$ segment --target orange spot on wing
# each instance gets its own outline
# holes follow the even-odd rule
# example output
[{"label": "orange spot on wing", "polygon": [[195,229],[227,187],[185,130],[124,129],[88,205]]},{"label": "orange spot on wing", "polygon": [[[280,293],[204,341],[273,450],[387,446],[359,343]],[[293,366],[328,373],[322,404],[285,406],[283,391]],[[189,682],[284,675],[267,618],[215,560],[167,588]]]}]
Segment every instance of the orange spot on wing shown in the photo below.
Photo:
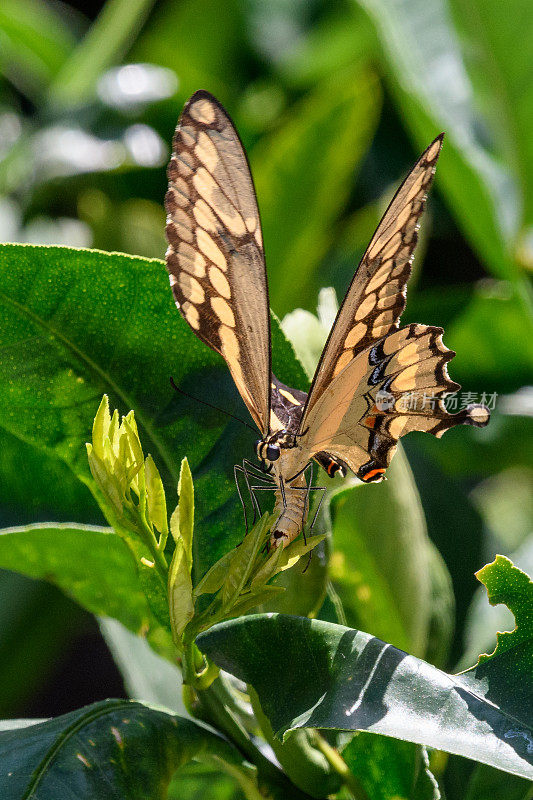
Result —
[{"label": "orange spot on wing", "polygon": [[365,425],[370,428],[374,428],[374,427],[376,423],[376,417],[374,416],[368,416],[365,421]]},{"label": "orange spot on wing", "polygon": [[377,468],[373,470],[372,470],[364,476],[363,481],[367,482],[371,480],[375,475],[381,474],[385,472],[385,468]]}]

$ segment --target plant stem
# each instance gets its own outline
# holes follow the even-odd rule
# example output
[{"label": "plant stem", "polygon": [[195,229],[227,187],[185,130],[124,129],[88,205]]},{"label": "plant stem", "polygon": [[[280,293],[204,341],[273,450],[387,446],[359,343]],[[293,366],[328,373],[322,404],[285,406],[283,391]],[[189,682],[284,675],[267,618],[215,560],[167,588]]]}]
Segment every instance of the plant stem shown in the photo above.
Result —
[{"label": "plant stem", "polygon": [[351,792],[354,800],[369,800],[369,797],[357,778],[352,772],[338,751],[327,742],[325,738],[321,736],[319,732],[314,730],[313,742],[316,747],[324,755],[331,767],[335,770],[342,780],[347,789]]},{"label": "plant stem", "polygon": [[237,716],[232,712],[228,702],[229,689],[221,675],[205,688],[194,685],[197,667],[196,658],[199,651],[193,641],[185,646],[183,657],[183,677],[195,690],[197,703],[190,705],[196,716],[212,725],[232,742],[249,762],[257,767],[260,780],[264,780],[267,787],[277,787],[278,791],[273,796],[281,798],[289,797],[293,800],[307,800],[308,796],[292,784],[285,774],[260,751],[250,738]]},{"label": "plant stem", "polygon": [[143,539],[153,558],[158,571],[166,586],[166,584],[168,577],[168,565],[163,551],[158,548],[158,544],[155,536],[152,530],[146,522],[143,516],[139,514],[140,525],[144,534]]}]

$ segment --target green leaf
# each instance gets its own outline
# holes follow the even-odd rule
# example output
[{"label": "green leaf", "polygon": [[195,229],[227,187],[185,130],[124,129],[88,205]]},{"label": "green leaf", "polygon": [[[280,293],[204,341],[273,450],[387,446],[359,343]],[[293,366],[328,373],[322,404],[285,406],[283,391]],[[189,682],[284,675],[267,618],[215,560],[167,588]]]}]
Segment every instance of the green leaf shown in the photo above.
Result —
[{"label": "green leaf", "polygon": [[[342,751],[342,756],[352,771],[358,778],[371,800],[393,800],[393,798],[409,798],[415,800],[413,796],[416,777],[421,768],[421,760],[420,748],[409,742],[397,740],[380,735],[363,732],[358,732]],[[433,800],[433,794],[419,796],[421,800]]]},{"label": "green leaf", "polygon": [[354,4],[332,9],[324,7],[323,12],[311,27],[301,32],[293,47],[289,48],[282,55],[281,64],[277,65],[282,73],[285,82],[292,86],[303,88],[314,85],[325,78],[353,66],[367,63],[375,54],[375,35],[370,22],[360,7]]},{"label": "green leaf", "polygon": [[444,559],[433,542],[429,542],[428,561],[431,590],[430,610],[431,614],[429,622],[428,639],[425,657],[430,663],[440,667],[448,663],[455,625],[455,600],[451,576]]},{"label": "green leaf", "polygon": [[[354,173],[367,148],[377,123],[380,103],[379,85],[373,72],[358,70],[340,74],[333,80],[322,84],[290,110],[268,140],[263,139],[251,154],[252,171],[257,190],[269,270],[271,303],[277,314],[284,314],[296,305],[310,306],[316,303],[317,268],[335,238],[335,222],[347,202],[354,180]],[[298,281],[294,280],[294,266],[298,264]]]},{"label": "green leaf", "polygon": [[[116,474],[109,472],[104,460],[99,459],[90,443],[86,444],[88,462],[91,474],[98,487],[102,493],[105,504],[109,509],[111,516],[116,516],[121,517],[123,512],[123,489]],[[109,445],[109,439],[106,444]]]},{"label": "green leaf", "polygon": [[[533,369],[533,322],[525,313],[518,299],[509,293],[509,284],[491,281],[475,288],[473,295],[459,316],[447,328],[446,343],[457,352],[450,369],[454,378],[470,387],[477,385],[489,395],[495,392],[509,392],[527,385]],[[492,323],[498,318],[498,330]],[[521,345],[518,349],[515,344],[519,339]],[[506,370],[500,369],[503,361]]]},{"label": "green leaf", "polygon": [[18,525],[34,522],[41,519],[54,519],[60,522],[76,519],[83,523],[104,524],[104,519],[93,497],[86,486],[78,480],[64,462],[39,450],[0,428],[0,497],[1,517],[3,526]]},{"label": "green leaf", "polygon": [[496,556],[495,562],[487,565],[477,573],[478,579],[486,585],[489,601],[493,605],[505,603],[515,615],[516,626],[514,630],[497,634],[497,646],[493,653],[480,655],[477,665],[459,676],[466,686],[475,690],[496,705],[504,704],[515,717],[515,731],[507,733],[507,738],[521,738],[528,742],[530,749],[532,738],[529,729],[533,724],[532,705],[533,667],[533,627],[531,617],[531,610],[533,606],[533,583],[529,576],[513,565],[511,561],[503,556]]},{"label": "green leaf", "polygon": [[[171,69],[179,76],[181,97],[183,101],[198,88],[208,88],[225,102],[231,92],[242,87],[245,79],[242,55],[249,47],[243,5],[236,0],[227,0],[222,8],[217,0],[184,0],[178,3],[158,3],[149,18],[140,36],[133,45],[131,56],[136,61],[161,64]],[[173,108],[171,125],[175,123],[176,108]]]},{"label": "green leaf", "polygon": [[269,552],[268,556],[260,567],[255,573],[251,582],[251,589],[254,590],[267,584],[269,579],[271,578],[280,571],[280,561],[283,557],[284,552],[284,548],[278,547]]},{"label": "green leaf", "polygon": [[307,792],[313,797],[323,797],[331,795],[342,787],[339,775],[332,771],[331,767],[324,755],[313,745],[313,733],[305,730],[294,731],[283,743],[275,737],[269,721],[263,712],[255,690],[250,689],[250,699],[255,716],[265,739],[272,748],[279,762],[290,779],[301,789]]},{"label": "green leaf", "polygon": [[35,581],[7,570],[0,570],[0,595],[5,599],[0,608],[0,683],[9,689],[0,695],[0,718],[7,717],[27,707],[57,673],[58,663],[58,653],[68,652],[80,639],[80,632],[87,629],[87,615],[53,586],[40,581]]},{"label": "green leaf", "polygon": [[486,700],[480,692],[481,683],[474,690],[465,686],[463,679],[454,677],[365,633],[323,621],[280,615],[253,615],[217,625],[197,638],[198,645],[218,666],[253,686],[277,736],[282,736],[291,730],[304,727],[331,728],[339,730],[367,730],[462,755],[524,777],[533,778],[533,756],[529,747],[533,732],[521,724],[524,736],[516,736],[517,720],[509,710],[509,698],[502,695],[500,707]]},{"label": "green leaf", "polygon": [[107,395],[104,395],[94,419],[92,431],[92,446],[96,455],[100,460],[104,461],[104,444],[105,440],[108,436],[111,426],[111,418],[109,406],[109,401]]},{"label": "green leaf", "polygon": [[4,529],[0,533],[0,567],[16,571],[33,578],[48,580],[93,614],[112,617],[119,620],[132,632],[146,635],[151,643],[161,652],[168,652],[170,643],[159,627],[140,588],[134,560],[125,543],[112,529],[71,524],[42,524]]},{"label": "green leaf", "polygon": [[[481,584],[476,590],[469,608],[465,625],[464,648],[458,670],[467,669],[476,664],[480,653],[489,653],[495,649],[497,641],[497,632],[513,630],[515,626],[515,619],[510,609],[503,603],[493,607],[487,604],[487,588]],[[533,537],[529,535],[530,515],[528,521],[528,535],[521,546],[511,554],[510,558],[514,565],[524,572],[529,574],[533,572]],[[507,486],[509,496],[506,500],[509,504],[517,500],[512,486]],[[523,507],[527,514],[529,500],[533,498],[530,493],[527,498],[521,498]],[[508,506],[506,502],[501,511],[505,512]],[[510,518],[514,522],[512,512]],[[515,507],[512,511],[517,512]],[[505,527],[505,517],[503,521]]]},{"label": "green leaf", "polygon": [[14,83],[18,89],[34,100],[39,99],[43,90],[68,56],[73,48],[75,41],[63,14],[53,6],[40,0],[3,0],[0,10],[0,36],[1,44],[0,69],[6,77]]},{"label": "green leaf", "polygon": [[[162,261],[64,248],[5,245],[0,248],[0,425],[15,436],[66,462],[76,475],[94,490],[85,453],[85,442],[90,441],[93,420],[103,393],[108,393],[111,406],[126,415],[133,408],[144,450],[153,456],[168,494],[176,492],[181,459],[186,453],[193,473],[203,465],[195,483],[196,494],[194,560],[195,576],[201,575],[243,536],[242,512],[233,480],[233,464],[254,452],[252,432],[216,412],[176,394],[170,387],[169,378],[197,397],[211,394],[215,385],[222,406],[247,416],[222,359],[196,338],[175,308]],[[306,388],[306,377],[274,319],[272,326],[274,372],[288,385]]]},{"label": "green leaf", "polygon": [[58,787],[67,786],[70,794],[82,798],[90,798],[116,796],[128,800],[140,800],[147,797],[163,800],[172,775],[179,767],[193,759],[216,763],[219,758],[240,768],[243,760],[228,742],[195,722],[133,702],[121,700],[111,700],[91,705],[52,720],[0,733],[0,792],[6,797],[37,796],[43,800],[58,798]]},{"label": "green leaf", "polygon": [[444,192],[459,225],[495,275],[517,281],[517,270],[513,258],[512,249],[518,223],[517,210],[519,204],[516,186],[511,176],[487,151],[481,142],[472,88],[465,69],[457,35],[452,25],[446,0],[429,0],[422,5],[412,0],[400,4],[387,0],[361,0],[375,22],[383,46],[387,75],[399,108],[415,137],[418,149],[422,149],[443,129],[447,134],[437,173],[437,184]]},{"label": "green leaf", "polygon": [[149,454],[145,461],[145,474],[147,498],[149,518],[158,531],[163,534],[168,533],[168,526],[166,500],[163,484],[155,463]]},{"label": "green leaf", "polygon": [[261,548],[265,544],[267,535],[272,523],[272,516],[265,513],[261,519],[245,537],[239,547],[235,550],[227,571],[227,575],[222,588],[222,605],[229,610],[245,586],[250,576],[254,562]]},{"label": "green leaf", "polygon": [[102,634],[124,681],[124,686],[130,699],[162,707],[186,717],[189,716],[182,699],[182,675],[175,663],[158,655],[148,643],[145,637],[136,635],[123,626],[118,620],[107,617],[99,617],[98,622]]},{"label": "green leaf", "polygon": [[278,596],[284,594],[285,591],[284,587],[272,585],[266,585],[255,591],[246,592],[241,594],[238,601],[231,607],[231,616],[239,616],[247,614],[253,609],[261,605],[268,604]]},{"label": "green leaf", "polygon": [[97,19],[83,39],[63,65],[49,89],[47,101],[58,109],[74,108],[94,100],[97,80],[105,69],[120,60],[121,55],[126,52],[149,12],[154,0],[107,0]]},{"label": "green leaf", "polygon": [[465,3],[460,0],[451,0],[450,4],[456,26],[465,43],[464,48],[465,59],[475,90],[477,102],[490,126],[492,135],[499,150],[521,187],[524,222],[531,225],[533,221],[532,179],[533,173],[533,149],[530,136],[533,123],[533,89],[529,76],[529,67],[533,58],[533,41],[529,33],[528,23],[530,10],[528,0],[511,0],[506,5],[504,14],[498,0],[475,0]]},{"label": "green leaf", "polygon": [[177,540],[168,576],[168,586],[170,617],[174,641],[178,643],[185,628],[194,615],[194,606],[192,590],[191,565],[187,557],[185,541],[181,538]]},{"label": "green leaf", "polygon": [[369,486],[348,486],[334,493],[330,501],[331,524],[335,551],[330,562],[330,576],[343,604],[349,625],[365,629],[396,646],[423,656],[425,651],[431,614],[429,564],[430,554],[424,516],[416,486],[406,458],[399,447],[387,472],[387,481]]},{"label": "green leaf", "polygon": [[215,563],[201,579],[194,589],[194,596],[197,597],[203,594],[214,594],[221,588],[226,578],[229,565],[233,559],[234,553],[232,550],[227,552],[224,556]]},{"label": "green leaf", "polygon": [[497,800],[531,800],[531,782],[519,777],[506,774],[485,765],[477,765],[469,780],[463,795],[463,800],[486,800],[491,797]]},{"label": "green leaf", "polygon": [[191,570],[192,566],[192,555],[194,520],[194,490],[191,472],[187,458],[183,458],[181,465],[180,474],[178,485],[179,500],[177,509],[178,513],[178,518],[179,534],[184,543],[185,553]]}]

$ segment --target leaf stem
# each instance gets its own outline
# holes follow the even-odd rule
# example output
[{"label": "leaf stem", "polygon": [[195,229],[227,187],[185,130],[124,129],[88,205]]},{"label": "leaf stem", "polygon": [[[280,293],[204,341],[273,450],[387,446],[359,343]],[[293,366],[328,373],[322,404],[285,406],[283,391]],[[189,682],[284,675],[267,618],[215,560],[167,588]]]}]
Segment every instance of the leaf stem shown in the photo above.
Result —
[{"label": "leaf stem", "polygon": [[316,747],[325,757],[332,768],[339,776],[342,780],[345,786],[350,792],[355,800],[369,800],[369,797],[360,782],[350,769],[338,751],[328,743],[324,737],[316,730],[313,730],[313,742]]},{"label": "leaf stem", "polygon": [[168,575],[168,565],[163,551],[159,549],[157,540],[153,531],[147,523],[143,515],[139,513],[139,518],[140,526],[144,535],[143,538],[145,543],[154,559],[154,562],[160,575],[166,585]]}]

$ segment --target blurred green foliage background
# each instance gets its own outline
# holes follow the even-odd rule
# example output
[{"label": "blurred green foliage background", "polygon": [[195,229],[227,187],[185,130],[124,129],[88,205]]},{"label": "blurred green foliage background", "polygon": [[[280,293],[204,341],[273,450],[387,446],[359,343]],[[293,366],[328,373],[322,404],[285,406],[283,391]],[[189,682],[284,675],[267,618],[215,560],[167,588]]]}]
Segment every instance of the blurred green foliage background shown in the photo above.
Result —
[{"label": "blurred green foliage background", "polygon": [[[232,115],[249,156],[262,214],[272,308],[281,318],[297,306],[315,312],[320,287],[333,286],[341,298],[391,194],[423,148],[443,129],[446,137],[434,188],[423,223],[404,320],[445,326],[445,344],[458,351],[449,372],[470,397],[496,404],[489,428],[453,430],[441,441],[417,433],[407,439],[405,449],[417,482],[429,532],[450,570],[456,601],[456,626],[449,666],[470,664],[478,653],[492,646],[498,610],[488,609],[486,624],[469,624],[478,598],[474,572],[500,551],[531,572],[533,561],[533,387],[533,341],[531,275],[533,261],[533,31],[528,0],[401,0],[269,0],[109,0],[105,5],[37,0],[3,0],[0,9],[0,241],[64,244],[157,257],[165,253],[163,204],[169,146],[181,105],[192,92],[203,87],[216,95]],[[50,587],[5,572],[1,578],[2,603],[0,634],[0,716],[52,715],[124,690],[92,620]],[[49,519],[100,522],[86,490],[60,492],[62,465],[50,462],[46,472],[30,448],[0,430],[0,518],[3,526]]]}]

